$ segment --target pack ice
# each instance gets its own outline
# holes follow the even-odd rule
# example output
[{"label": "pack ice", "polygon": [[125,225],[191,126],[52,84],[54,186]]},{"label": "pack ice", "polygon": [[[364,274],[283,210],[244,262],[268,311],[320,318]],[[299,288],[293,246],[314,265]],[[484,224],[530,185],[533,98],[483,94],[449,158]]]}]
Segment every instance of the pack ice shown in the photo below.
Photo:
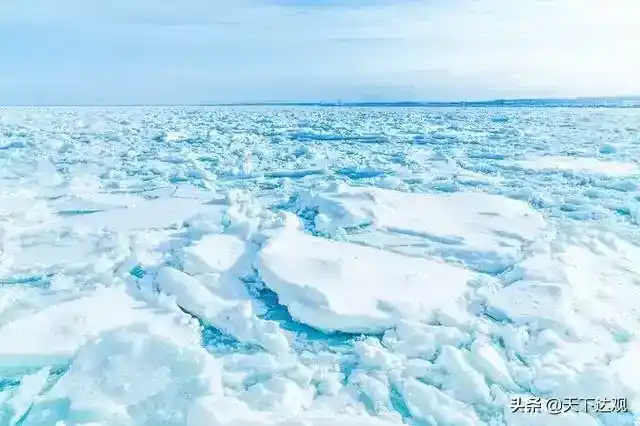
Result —
[{"label": "pack ice", "polygon": [[[634,426],[640,411],[640,310],[640,198],[637,179],[639,115],[637,110],[544,109],[258,108],[0,108],[0,426],[392,426]],[[618,399],[614,412],[587,410],[557,414],[548,413],[547,401],[569,398]],[[541,413],[532,414],[512,409],[512,398],[539,398]]]}]

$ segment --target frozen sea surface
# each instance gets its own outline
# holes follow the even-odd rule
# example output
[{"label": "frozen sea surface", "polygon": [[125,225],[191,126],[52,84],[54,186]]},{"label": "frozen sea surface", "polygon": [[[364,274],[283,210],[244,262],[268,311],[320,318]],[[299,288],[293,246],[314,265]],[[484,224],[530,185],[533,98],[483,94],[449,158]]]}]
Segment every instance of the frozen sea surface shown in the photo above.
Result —
[{"label": "frozen sea surface", "polygon": [[[179,426],[385,426],[405,424],[420,426],[630,426],[640,410],[640,113],[635,109],[348,108],[113,108],[0,108],[0,425],[42,426]],[[510,399],[521,396],[542,398],[626,398],[629,413],[512,414]]]}]

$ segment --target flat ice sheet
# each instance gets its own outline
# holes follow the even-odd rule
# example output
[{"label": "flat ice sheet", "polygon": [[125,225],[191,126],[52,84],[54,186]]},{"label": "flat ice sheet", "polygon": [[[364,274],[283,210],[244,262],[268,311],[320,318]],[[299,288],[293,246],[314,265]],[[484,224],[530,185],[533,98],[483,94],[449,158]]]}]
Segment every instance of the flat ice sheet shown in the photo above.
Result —
[{"label": "flat ice sheet", "polygon": [[203,213],[216,211],[216,206],[207,205],[197,199],[181,198],[160,198],[152,200],[144,200],[125,208],[114,209],[73,217],[64,218],[65,225],[79,229],[99,230],[104,229],[115,231],[132,231],[146,229],[158,229],[182,226],[183,221]]},{"label": "flat ice sheet", "polygon": [[239,262],[247,249],[248,243],[242,240],[235,235],[223,234],[215,234],[206,236],[192,246],[185,248],[183,257],[184,267],[186,272],[194,274],[213,273],[224,273],[237,266],[236,263]]},{"label": "flat ice sheet", "polygon": [[391,246],[402,252],[410,252],[413,245],[424,249],[425,244],[431,247],[432,251],[486,271],[500,270],[510,265],[518,258],[523,245],[535,239],[545,227],[545,221],[541,214],[533,210],[527,203],[501,196],[482,193],[418,194],[384,189],[340,186],[333,191],[308,197],[302,201],[311,206],[317,206],[321,216],[316,219],[316,226],[321,230],[334,231],[336,227],[354,227],[370,225],[372,234],[362,233],[352,238],[376,245]]},{"label": "flat ice sheet", "polygon": [[540,156],[517,161],[514,163],[521,167],[533,170],[542,170],[571,171],[596,174],[600,175],[621,176],[640,175],[640,166],[637,164],[598,159],[597,158],[575,157],[551,156]]},{"label": "flat ice sheet", "polygon": [[90,339],[106,331],[133,324],[142,324],[173,335],[176,331],[186,339],[193,338],[193,333],[189,338],[189,328],[182,329],[175,324],[171,316],[157,313],[143,302],[132,297],[122,288],[105,288],[69,301],[53,305],[32,313],[28,313],[0,326],[0,370],[9,373],[45,366],[61,366],[66,364],[80,347]]},{"label": "flat ice sheet", "polygon": [[402,318],[414,316],[425,319],[438,310],[446,310],[464,296],[468,282],[474,278],[474,274],[466,269],[431,260],[408,257],[377,249],[310,236],[294,230],[287,230],[270,241],[261,251],[258,263],[258,269],[267,286],[277,293],[281,303],[287,306],[291,314],[300,321],[319,329],[352,332],[378,332],[396,325]]},{"label": "flat ice sheet", "polygon": [[49,203],[54,209],[63,214],[70,214],[95,211],[108,210],[116,208],[123,208],[130,207],[145,201],[144,199],[136,196],[125,194],[91,193],[87,194],[82,194],[53,200]]}]

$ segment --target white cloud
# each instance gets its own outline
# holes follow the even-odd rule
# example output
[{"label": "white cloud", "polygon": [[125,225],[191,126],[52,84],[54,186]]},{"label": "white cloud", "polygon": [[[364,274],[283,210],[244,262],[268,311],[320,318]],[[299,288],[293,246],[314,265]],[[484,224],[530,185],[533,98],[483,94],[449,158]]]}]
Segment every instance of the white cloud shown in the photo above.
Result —
[{"label": "white cloud", "polygon": [[634,52],[640,45],[640,31],[635,21],[640,14],[640,5],[633,0],[560,0],[554,1],[462,0],[454,2],[419,1],[237,0],[232,1],[181,0],[117,0],[99,3],[76,0],[15,0],[0,10],[0,102],[55,103],[203,102],[207,101],[356,99],[363,97],[428,99],[489,98],[507,96],[562,96],[640,93],[640,82],[635,76],[640,60]]}]

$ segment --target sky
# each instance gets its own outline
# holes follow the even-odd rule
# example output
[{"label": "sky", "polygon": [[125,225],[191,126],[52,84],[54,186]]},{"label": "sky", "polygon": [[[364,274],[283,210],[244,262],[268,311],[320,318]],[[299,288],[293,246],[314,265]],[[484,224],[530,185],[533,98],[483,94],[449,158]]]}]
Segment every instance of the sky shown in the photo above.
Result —
[{"label": "sky", "polygon": [[361,101],[428,100],[437,101],[551,97],[640,95],[640,54],[640,0],[160,0],[3,0],[0,4],[0,104],[167,104],[296,101]]}]

